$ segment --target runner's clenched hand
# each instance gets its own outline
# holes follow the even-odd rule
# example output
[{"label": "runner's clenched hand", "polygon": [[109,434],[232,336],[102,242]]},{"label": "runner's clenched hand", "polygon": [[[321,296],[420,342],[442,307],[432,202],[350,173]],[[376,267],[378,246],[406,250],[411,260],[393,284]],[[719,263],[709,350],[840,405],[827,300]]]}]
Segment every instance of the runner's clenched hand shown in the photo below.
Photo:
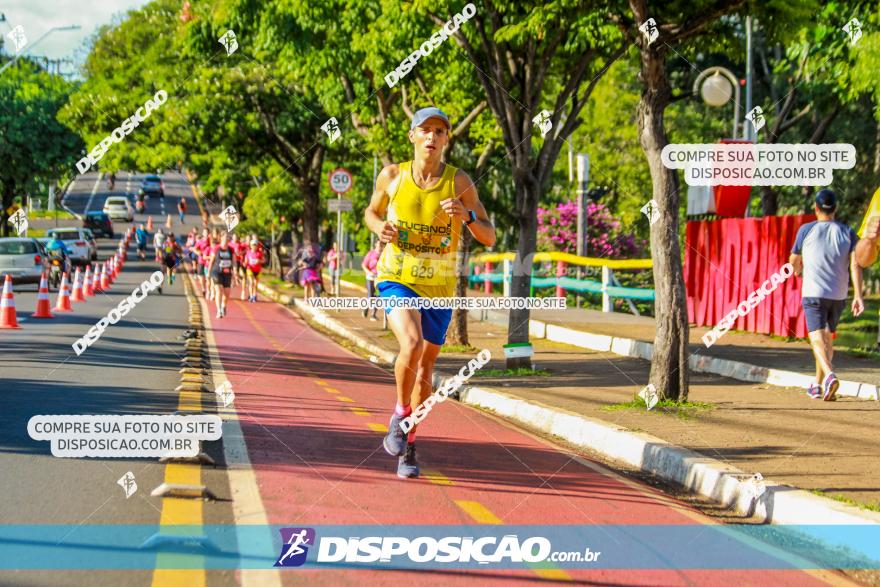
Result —
[{"label": "runner's clenched hand", "polygon": [[440,201],[440,205],[444,212],[451,217],[456,218],[461,218],[463,219],[467,217],[467,212],[465,207],[459,199],[454,198],[451,198]]},{"label": "runner's clenched hand", "polygon": [[378,234],[380,242],[387,243],[392,242],[397,236],[398,230],[395,224],[387,220],[383,226],[382,231]]}]

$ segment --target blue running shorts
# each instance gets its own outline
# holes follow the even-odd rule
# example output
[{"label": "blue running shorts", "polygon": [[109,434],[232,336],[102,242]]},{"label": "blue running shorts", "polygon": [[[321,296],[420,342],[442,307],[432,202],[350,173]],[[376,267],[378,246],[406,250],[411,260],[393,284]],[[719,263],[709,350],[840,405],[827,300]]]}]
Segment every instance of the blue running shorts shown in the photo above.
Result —
[{"label": "blue running shorts", "polygon": [[[452,317],[452,309],[430,308],[420,308],[422,334],[424,339],[433,344],[440,346],[445,342],[446,333]],[[419,294],[403,284],[389,281],[382,281],[377,284],[380,298],[400,297],[405,298],[421,298]],[[389,314],[395,308],[385,308],[385,313]]]}]

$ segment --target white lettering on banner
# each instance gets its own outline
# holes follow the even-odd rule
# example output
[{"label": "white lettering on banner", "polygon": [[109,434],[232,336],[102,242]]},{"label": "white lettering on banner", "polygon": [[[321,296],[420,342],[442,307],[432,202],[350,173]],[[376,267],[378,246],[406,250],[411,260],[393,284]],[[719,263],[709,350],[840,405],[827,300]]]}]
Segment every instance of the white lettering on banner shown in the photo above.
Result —
[{"label": "white lettering on banner", "polygon": [[718,322],[714,328],[704,334],[701,338],[705,346],[709,348],[734,325],[737,317],[745,317],[779,286],[794,273],[794,268],[790,263],[786,263],[757,289],[750,293],[745,301],[741,302]]}]

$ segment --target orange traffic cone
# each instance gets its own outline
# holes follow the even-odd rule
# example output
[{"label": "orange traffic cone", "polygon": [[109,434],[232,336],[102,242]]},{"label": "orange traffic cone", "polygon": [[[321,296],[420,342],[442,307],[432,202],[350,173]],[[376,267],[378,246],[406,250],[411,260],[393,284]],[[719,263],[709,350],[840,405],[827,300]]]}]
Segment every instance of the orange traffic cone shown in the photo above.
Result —
[{"label": "orange traffic cone", "polygon": [[152,232],[153,230],[153,220],[151,215],[149,218],[148,216],[147,227],[147,232]]},{"label": "orange traffic cone", "polygon": [[48,285],[46,272],[44,271],[41,276],[41,278],[37,300],[36,312],[31,315],[32,318],[54,318],[55,316],[51,314],[49,296]]},{"label": "orange traffic cone", "polygon": [[107,262],[104,262],[102,265],[100,281],[100,289],[97,291],[105,291],[110,289],[110,285],[107,273]]},{"label": "orange traffic cone", "polygon": [[2,300],[0,300],[0,328],[11,329],[19,329],[20,327],[17,322],[14,300],[11,275],[7,274],[5,280],[2,296]]},{"label": "orange traffic cone", "polygon": [[77,266],[74,278],[73,287],[73,291],[71,297],[71,302],[81,302],[86,301],[83,294],[82,283],[82,278],[79,266],[78,268]]},{"label": "orange traffic cone", "polygon": [[172,227],[172,218],[171,214],[167,214],[167,219],[165,224],[168,229],[170,230]]},{"label": "orange traffic cone", "polygon": [[91,274],[91,266],[87,264],[86,271],[84,277],[83,292],[84,296],[88,297],[90,296],[94,296],[94,292]]},{"label": "orange traffic cone", "polygon": [[54,311],[58,312],[73,311],[70,300],[69,285],[66,271],[62,275],[62,279]]}]

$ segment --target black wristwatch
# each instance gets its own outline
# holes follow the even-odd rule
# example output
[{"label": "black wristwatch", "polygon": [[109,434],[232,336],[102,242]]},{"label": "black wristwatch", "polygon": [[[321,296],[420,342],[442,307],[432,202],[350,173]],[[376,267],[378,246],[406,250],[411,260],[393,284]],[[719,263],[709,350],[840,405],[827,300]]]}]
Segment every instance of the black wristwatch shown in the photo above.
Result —
[{"label": "black wristwatch", "polygon": [[468,210],[468,219],[465,223],[466,226],[471,224],[477,220],[477,216],[476,212],[472,210]]}]

